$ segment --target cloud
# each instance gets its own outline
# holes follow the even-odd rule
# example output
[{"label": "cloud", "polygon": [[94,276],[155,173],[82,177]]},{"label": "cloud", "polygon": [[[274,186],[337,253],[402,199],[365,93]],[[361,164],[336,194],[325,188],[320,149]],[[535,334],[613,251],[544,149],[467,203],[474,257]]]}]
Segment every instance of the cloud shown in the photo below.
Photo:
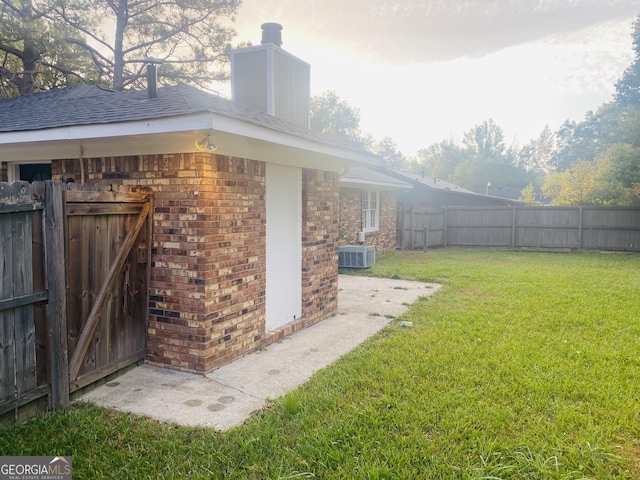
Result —
[{"label": "cloud", "polygon": [[504,130],[506,138],[522,144],[538,135],[547,123],[553,130],[567,119],[580,120],[588,110],[595,110],[603,103],[611,100],[615,82],[632,60],[631,22],[640,12],[639,0],[243,0],[237,19],[238,40],[260,43],[260,23],[271,21],[283,23],[283,48],[312,64],[312,94],[334,89],[342,99],[360,110],[362,131],[379,139],[390,135],[405,154],[413,154],[419,149],[446,138],[460,139],[463,132],[492,117]]},{"label": "cloud", "polygon": [[286,49],[287,35],[319,42],[324,48],[348,50],[354,57],[374,63],[410,64],[449,60],[462,57],[473,58],[487,55],[502,49],[542,39],[550,35],[570,33],[611,20],[630,19],[640,13],[640,6],[636,0],[455,0],[395,0],[244,0],[237,18],[238,31],[258,30],[260,22],[275,21],[284,24],[283,38]]}]

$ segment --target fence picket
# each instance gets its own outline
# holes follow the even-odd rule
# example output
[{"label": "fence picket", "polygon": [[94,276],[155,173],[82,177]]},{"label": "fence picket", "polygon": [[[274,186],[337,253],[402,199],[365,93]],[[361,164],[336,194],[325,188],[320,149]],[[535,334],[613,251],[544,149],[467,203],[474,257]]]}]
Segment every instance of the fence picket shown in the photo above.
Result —
[{"label": "fence picket", "polygon": [[49,253],[46,258],[48,275],[49,307],[50,355],[49,360],[51,367],[51,384],[52,406],[54,410],[65,409],[69,402],[69,385],[68,362],[67,333],[66,288],[65,258],[64,254],[55,255],[51,252],[65,252],[64,225],[63,192],[61,183],[48,181],[46,185],[46,193],[45,218],[46,223],[45,248]]},{"label": "fence picket", "polygon": [[[495,246],[556,248],[576,248],[633,251],[640,251],[640,208],[586,207],[450,207],[439,209],[425,209],[399,206],[397,218],[401,219],[397,231],[400,236],[397,240],[397,246],[419,249],[438,246]],[[407,230],[404,223],[407,214],[411,219],[411,230]],[[442,237],[438,238],[432,234],[435,230],[443,232]],[[424,225],[423,229],[416,229],[413,225]],[[416,236],[416,231],[424,234]]]},{"label": "fence picket", "polygon": [[[151,192],[111,192],[102,185],[89,190],[67,191],[70,187],[57,180],[30,184],[26,182],[0,183],[0,416],[12,413],[17,417],[22,407],[33,402],[36,409],[52,408],[58,410],[66,408],[72,391],[144,358],[146,339],[146,324],[148,309],[148,283],[150,275],[150,252],[152,225],[150,214],[153,205]],[[90,342],[99,364],[78,379],[78,368],[82,360],[81,352],[92,335],[90,331],[86,331],[77,350],[68,314],[78,316],[78,326],[86,319],[91,330],[100,322],[97,338],[101,345]],[[86,299],[92,309],[88,318],[75,315]],[[92,284],[82,281],[88,279],[101,288],[97,300],[90,295],[85,296]],[[106,271],[95,277],[100,262],[105,263],[105,270],[111,267],[109,279],[103,279]],[[123,266],[123,282],[119,284],[114,273]],[[74,383],[70,382],[70,364],[72,368]],[[74,360],[70,362],[70,351],[75,353]],[[145,248],[145,254],[140,258],[140,248]],[[76,225],[67,232],[67,224]],[[71,207],[65,211],[70,197]],[[93,219],[85,225],[84,219]]]}]

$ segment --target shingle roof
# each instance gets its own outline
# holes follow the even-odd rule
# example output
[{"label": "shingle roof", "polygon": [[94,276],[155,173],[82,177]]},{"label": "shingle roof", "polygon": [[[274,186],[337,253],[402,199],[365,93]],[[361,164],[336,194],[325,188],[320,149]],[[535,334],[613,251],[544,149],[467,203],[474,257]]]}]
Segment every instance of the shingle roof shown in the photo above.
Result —
[{"label": "shingle roof", "polygon": [[398,188],[407,187],[411,187],[410,183],[403,181],[370,168],[362,167],[351,167],[341,178],[340,180],[345,182],[366,183],[377,184],[398,187]]},{"label": "shingle roof", "polygon": [[426,177],[421,175],[388,169],[388,171],[393,173],[402,178],[413,182],[416,184],[429,188],[439,190],[450,190],[450,191],[466,193],[475,195],[475,193],[467,189],[435,177]]},{"label": "shingle roof", "polygon": [[117,92],[89,85],[80,86],[0,100],[0,132],[34,131],[54,128],[85,125],[92,125],[149,120],[208,112],[218,114],[300,137],[353,150],[360,150],[350,145],[293,124],[257,110],[186,85],[167,86],[159,88],[157,98],[149,99],[146,90],[136,90]]}]

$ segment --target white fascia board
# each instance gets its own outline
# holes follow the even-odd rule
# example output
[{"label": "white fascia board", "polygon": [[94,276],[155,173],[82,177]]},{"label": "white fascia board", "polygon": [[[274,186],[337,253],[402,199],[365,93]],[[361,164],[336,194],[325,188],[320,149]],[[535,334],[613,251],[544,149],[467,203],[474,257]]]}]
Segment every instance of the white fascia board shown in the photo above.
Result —
[{"label": "white fascia board", "polygon": [[140,121],[93,125],[81,125],[42,130],[0,133],[0,161],[48,160],[66,158],[134,155],[196,152],[194,142],[206,134],[211,134],[213,140],[218,146],[217,154],[333,171],[338,171],[348,165],[378,165],[376,157],[368,153],[314,140],[246,121],[208,112]]},{"label": "white fascia board", "polygon": [[344,178],[340,178],[340,184],[344,186],[356,186],[360,187],[365,186],[372,186],[384,188],[395,189],[408,189],[413,187],[409,184],[401,184],[389,182],[370,180],[359,179],[346,177],[342,177]]},{"label": "white fascia board", "polygon": [[333,144],[320,142],[310,139],[264,126],[224,116],[218,116],[214,121],[211,128],[216,131],[232,134],[266,143],[271,143],[279,146],[288,147],[342,160],[360,166],[378,166],[382,161],[373,155],[366,152],[338,146]]},{"label": "white fascia board", "polygon": [[23,144],[31,142],[35,142],[81,140],[164,133],[169,133],[181,131],[197,130],[211,128],[211,114],[207,113],[176,117],[169,117],[150,120],[86,125],[80,125],[47,129],[0,133],[0,146],[7,144]]}]

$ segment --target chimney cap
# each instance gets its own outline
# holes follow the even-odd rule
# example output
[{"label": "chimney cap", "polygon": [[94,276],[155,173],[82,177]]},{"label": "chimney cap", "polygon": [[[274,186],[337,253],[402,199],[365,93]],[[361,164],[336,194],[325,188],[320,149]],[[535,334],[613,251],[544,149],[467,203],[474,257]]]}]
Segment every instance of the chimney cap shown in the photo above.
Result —
[{"label": "chimney cap", "polygon": [[282,36],[281,38],[282,25],[277,23],[272,22],[268,22],[261,25],[262,33],[262,37],[261,44],[272,43],[279,47],[282,45]]}]

